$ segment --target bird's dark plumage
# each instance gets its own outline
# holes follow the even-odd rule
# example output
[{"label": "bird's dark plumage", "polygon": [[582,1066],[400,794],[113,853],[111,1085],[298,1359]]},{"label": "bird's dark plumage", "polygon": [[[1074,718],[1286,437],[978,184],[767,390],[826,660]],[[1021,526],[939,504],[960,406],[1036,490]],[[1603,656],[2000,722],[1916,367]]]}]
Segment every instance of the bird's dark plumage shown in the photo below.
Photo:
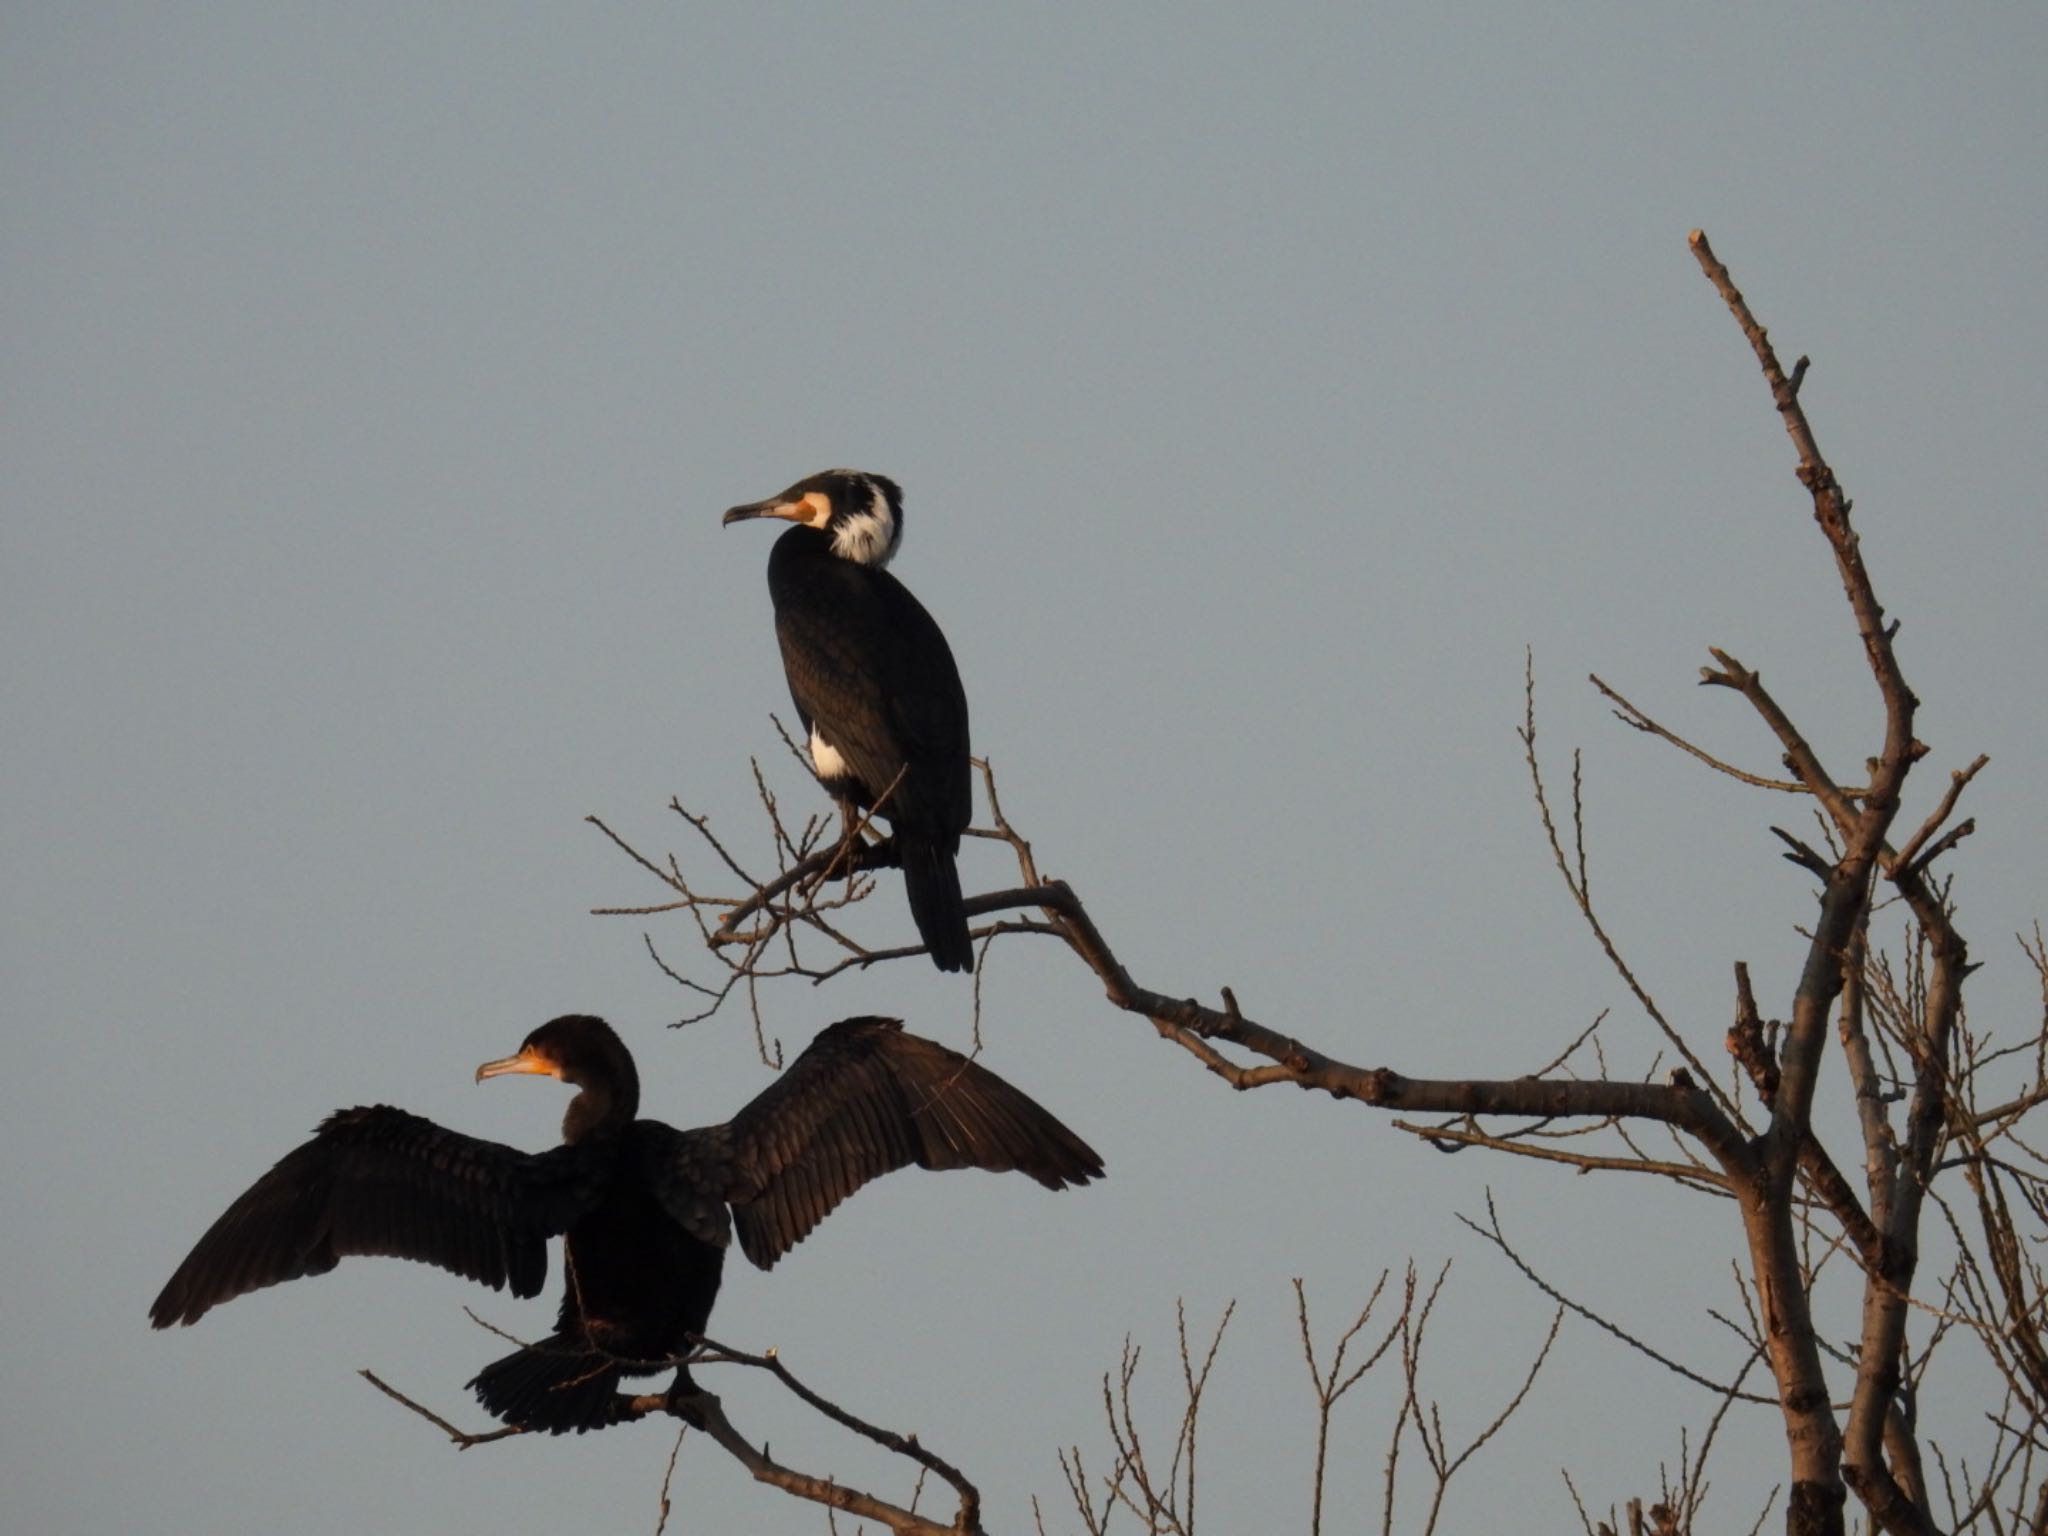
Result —
[{"label": "bird's dark plumage", "polygon": [[731,508],[724,522],[771,516],[793,522],[771,550],[768,580],[791,698],[809,735],[814,768],[851,823],[849,808],[877,810],[889,819],[914,921],[938,968],[968,970],[974,960],[955,860],[972,808],[967,703],[952,654],[939,627],[915,597],[883,567],[901,541],[902,492],[888,477],[837,469],[810,477],[767,501]]},{"label": "bird's dark plumage", "polygon": [[[558,1076],[582,1089],[566,1113],[563,1145],[537,1155],[470,1137],[385,1105],[339,1111],[231,1205],[197,1244],[150,1308],[155,1327],[194,1323],[215,1305],[264,1286],[329,1271],[343,1256],[384,1255],[427,1262],[520,1296],[537,1295],[545,1280],[547,1238],[565,1234],[566,1285],[555,1334],[486,1367],[471,1384],[485,1407],[507,1423],[558,1433],[611,1423],[620,1378],[666,1370],[688,1351],[710,1317],[733,1224],[749,1260],[767,1269],[862,1183],[903,1166],[1021,1171],[1054,1190],[1101,1176],[1101,1159],[1039,1104],[983,1067],[884,1018],[853,1018],[827,1027],[771,1086],[725,1124],[684,1131],[638,1117],[638,1079],[629,1052],[602,1019],[569,1015],[534,1030],[515,1056],[480,1067],[478,1077],[524,1072]],[[674,1392],[693,1391],[687,1370],[678,1369]]]}]

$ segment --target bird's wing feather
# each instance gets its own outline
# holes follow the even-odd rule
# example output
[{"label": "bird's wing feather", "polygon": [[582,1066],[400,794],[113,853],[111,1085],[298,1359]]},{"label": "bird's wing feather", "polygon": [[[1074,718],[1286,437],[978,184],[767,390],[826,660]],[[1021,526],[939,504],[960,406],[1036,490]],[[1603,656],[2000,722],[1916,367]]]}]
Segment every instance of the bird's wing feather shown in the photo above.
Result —
[{"label": "bird's wing feather", "polygon": [[[793,701],[802,717],[837,749],[857,778],[878,797],[910,765],[889,804],[906,817],[957,832],[971,815],[967,704],[955,664],[942,632],[916,599],[890,575],[833,562],[841,568],[816,572],[820,587],[813,600],[784,604],[777,611],[777,631]],[[898,681],[885,689],[884,677]]]},{"label": "bird's wing feather", "polygon": [[1049,1188],[1085,1183],[1102,1173],[1101,1158],[1043,1107],[995,1074],[938,1043],[905,1032],[897,1020],[858,1017],[831,1026],[770,1086],[725,1126],[694,1134],[716,1138],[727,1161],[723,1198],[731,1203],[743,1250],[754,1264],[765,1269],[804,1237],[841,1201],[874,1177],[914,1164],[928,1169],[976,1168],[1023,1172]]},{"label": "bird's wing feather", "polygon": [[881,681],[882,659],[876,654],[875,631],[866,623],[846,621],[845,611],[825,615],[807,604],[787,606],[777,612],[776,629],[792,699],[808,727],[823,734],[863,782],[887,785],[903,765],[906,745],[899,737],[890,701]]},{"label": "bird's wing feather", "polygon": [[730,1244],[731,1226],[725,1195],[732,1182],[732,1151],[726,1125],[681,1131],[661,1123],[643,1119],[635,1124],[634,1133],[639,1149],[641,1177],[669,1215],[692,1237],[722,1249]]},{"label": "bird's wing feather", "polygon": [[383,1255],[425,1262],[520,1296],[537,1294],[546,1279],[546,1239],[565,1230],[596,1197],[601,1179],[597,1149],[564,1146],[537,1155],[457,1133],[389,1105],[340,1110],[239,1197],[201,1238],[150,1308],[155,1326],[194,1322],[211,1307],[252,1290],[331,1270],[342,1256]]}]

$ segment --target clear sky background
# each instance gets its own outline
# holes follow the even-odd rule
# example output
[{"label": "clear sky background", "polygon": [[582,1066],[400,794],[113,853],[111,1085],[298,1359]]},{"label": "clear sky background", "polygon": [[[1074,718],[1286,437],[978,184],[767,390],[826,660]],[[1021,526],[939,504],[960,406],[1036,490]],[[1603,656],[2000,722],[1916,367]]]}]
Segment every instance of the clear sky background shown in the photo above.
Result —
[{"label": "clear sky background", "polygon": [[[688,1002],[646,958],[642,923],[586,913],[661,895],[580,818],[691,855],[671,794],[758,849],[748,756],[761,755],[791,805],[816,795],[775,743],[768,713],[787,710],[763,580],[770,530],[718,527],[720,510],[837,463],[890,472],[908,491],[902,575],[948,630],[1009,810],[1148,985],[1242,1004],[1346,1060],[1436,1076],[1534,1071],[1602,1009],[1617,1072],[1648,1071],[1655,1048],[1555,881],[1514,740],[1529,645],[1555,767],[1584,743],[1596,890],[1647,983],[1715,1058],[1741,957],[1776,1014],[1788,1006],[1810,892],[1765,830],[1799,813],[1714,779],[1612,722],[1582,679],[1594,670],[1723,754],[1768,771],[1777,753],[1732,696],[1692,686],[1710,644],[1758,666],[1846,778],[1874,744],[1875,699],[1754,361],[1684,245],[1704,225],[1786,354],[1813,356],[1805,400],[1848,488],[1933,745],[1909,818],[1979,750],[1978,836],[1955,857],[1978,1028],[2028,1029],[2040,1006],[2011,937],[2044,911],[2047,376],[2048,21],[2038,7],[938,6],[321,7],[13,5],[0,21],[5,963],[0,1483],[16,1531],[651,1530],[671,1433],[660,1424],[461,1453],[354,1377],[366,1365],[465,1424],[485,1426],[461,1383],[503,1349],[459,1309],[536,1333],[553,1314],[417,1266],[361,1261],[153,1336],[145,1305],[223,1205],[335,1106],[382,1100],[523,1146],[553,1140],[564,1093],[469,1076],[556,1012],[603,1012],[640,1055],[649,1113],[685,1126],[721,1119],[766,1082],[742,1016],[666,1033]],[[1555,1280],[1704,1371],[1730,1370],[1732,1216],[1655,1187],[1426,1150],[1368,1111],[1281,1091],[1236,1097],[1105,1003],[1063,951],[1014,940],[985,976],[986,1057],[1095,1142],[1111,1179],[1056,1198],[1019,1179],[902,1175],[862,1193],[770,1275],[732,1267],[715,1333],[783,1355],[820,1390],[929,1442],[983,1481],[991,1526],[1068,1528],[1054,1447],[1100,1449],[1099,1378],[1134,1334],[1166,1435],[1174,1299],[1202,1326],[1238,1299],[1204,1425],[1202,1514],[1220,1531],[1300,1526],[1314,1426],[1288,1280],[1332,1329],[1385,1265],[1454,1263],[1429,1378],[1455,1425],[1488,1419],[1533,1349],[1547,1306],[1453,1219],[1496,1192],[1511,1230]],[[1643,1493],[1709,1401],[1574,1323],[1525,1412],[1464,1485],[1453,1528],[1575,1529],[1559,1467],[1599,1504]],[[869,1010],[964,1045],[971,990],[917,962],[769,999],[781,1039]],[[903,1494],[908,1484],[751,1374],[715,1377],[735,1422],[794,1463]],[[687,1444],[674,1530],[820,1531],[824,1519]],[[1350,1401],[1331,1491],[1346,1529],[1375,1523],[1389,1398]],[[1710,1512],[1744,1529],[1784,1462],[1767,1408],[1729,1429]],[[862,929],[879,944],[909,929],[893,888]],[[975,848],[969,886],[1008,883],[1001,859]],[[675,925],[650,930],[677,963],[700,963]]]}]

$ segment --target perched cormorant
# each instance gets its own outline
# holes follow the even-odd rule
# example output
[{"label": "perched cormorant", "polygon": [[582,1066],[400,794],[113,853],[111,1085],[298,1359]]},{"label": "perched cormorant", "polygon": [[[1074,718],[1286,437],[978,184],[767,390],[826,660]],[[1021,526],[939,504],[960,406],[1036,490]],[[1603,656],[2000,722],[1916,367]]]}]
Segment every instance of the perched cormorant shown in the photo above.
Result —
[{"label": "perched cormorant", "polygon": [[[487,1366],[470,1384],[487,1410],[509,1424],[562,1434],[612,1423],[620,1378],[658,1373],[689,1352],[710,1316],[732,1227],[752,1263],[767,1269],[862,1183],[903,1166],[1021,1171],[1051,1189],[1086,1183],[1104,1171],[1096,1153],[1032,1099],[985,1068],[882,1017],[851,1018],[830,1026],[764,1091],[726,1123],[685,1131],[637,1117],[639,1081],[629,1050],[601,1018],[565,1015],[531,1032],[515,1055],[479,1066],[477,1080],[515,1072],[554,1076],[581,1089],[566,1109],[562,1146],[534,1154],[464,1135],[387,1105],[340,1110],[239,1197],[203,1236],[150,1307],[154,1327],[194,1323],[213,1306],[255,1289],[331,1270],[344,1255],[385,1255],[427,1262],[522,1297],[538,1294],[546,1278],[548,1237],[565,1233],[566,1284],[555,1334]],[[694,1394],[688,1370],[678,1369],[672,1397]]]},{"label": "perched cormorant", "polygon": [[967,704],[954,659],[940,629],[913,595],[884,568],[900,544],[903,528],[901,490],[884,475],[833,469],[800,481],[773,498],[727,510],[723,523],[770,516],[795,523],[772,546],[768,579],[785,671],[817,776],[840,803],[843,827],[850,836],[857,808],[877,810],[889,819],[915,925],[939,970],[971,969],[973,954],[955,860],[972,811]]}]

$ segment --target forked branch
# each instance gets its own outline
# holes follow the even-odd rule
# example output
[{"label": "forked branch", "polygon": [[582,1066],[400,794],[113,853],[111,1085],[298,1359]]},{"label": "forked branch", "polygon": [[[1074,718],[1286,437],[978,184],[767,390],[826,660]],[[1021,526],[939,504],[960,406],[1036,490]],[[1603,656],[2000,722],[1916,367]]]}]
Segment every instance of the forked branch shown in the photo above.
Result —
[{"label": "forked branch", "polygon": [[[616,1400],[615,1424],[658,1415],[670,1415],[701,1431],[760,1482],[806,1500],[877,1523],[900,1536],[981,1536],[979,1490],[956,1468],[924,1447],[915,1435],[905,1435],[864,1421],[799,1381],[775,1354],[750,1354],[706,1339],[688,1362],[693,1368],[726,1363],[767,1372],[812,1410],[950,1484],[958,1497],[954,1520],[944,1524],[831,1477],[802,1472],[774,1460],[764,1444],[757,1447],[732,1425],[717,1395],[700,1390],[695,1396],[673,1399],[666,1394],[620,1394]],[[379,1390],[440,1429],[459,1450],[528,1434],[516,1426],[475,1433],[464,1431],[366,1370],[359,1373]]]}]

